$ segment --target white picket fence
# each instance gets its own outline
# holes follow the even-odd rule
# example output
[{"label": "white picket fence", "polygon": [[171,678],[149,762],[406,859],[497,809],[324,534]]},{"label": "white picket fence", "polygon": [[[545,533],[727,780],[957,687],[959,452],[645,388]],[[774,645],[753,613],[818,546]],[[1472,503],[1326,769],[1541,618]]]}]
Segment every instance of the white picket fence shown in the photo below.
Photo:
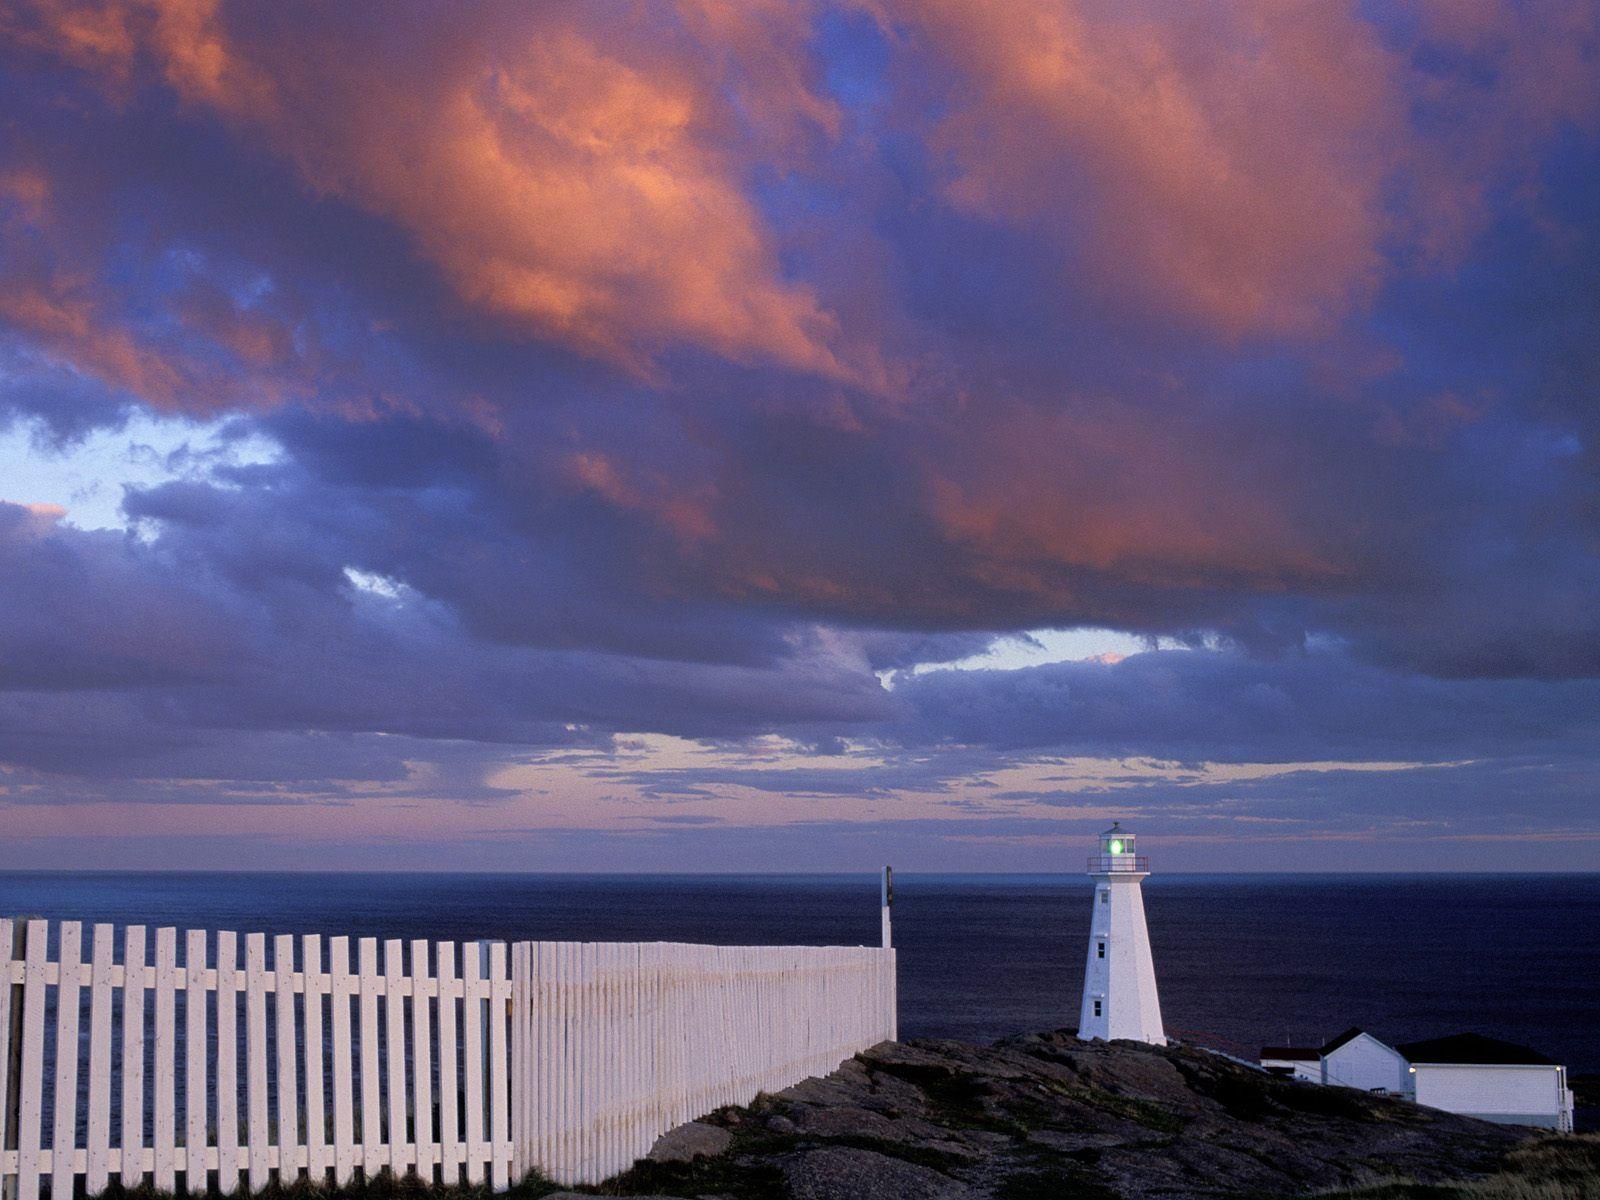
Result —
[{"label": "white picket fence", "polygon": [[112,926],[94,925],[87,960],[79,922],[59,922],[52,959],[49,922],[0,924],[0,1179],[18,1200],[71,1199],[77,1176],[90,1196],[114,1179],[169,1190],[258,1191],[272,1181],[346,1181],[387,1171],[445,1184],[486,1182],[501,1191],[533,1168],[561,1183],[596,1182],[630,1166],[667,1128],[821,1072],[895,1033],[894,951],[885,947],[723,947],[661,943],[465,943],[387,940],[359,939],[354,969],[346,937],[299,936],[267,936],[235,934],[188,931],[180,943],[176,929],[156,929],[152,964],[143,926],[123,930],[119,956]]}]

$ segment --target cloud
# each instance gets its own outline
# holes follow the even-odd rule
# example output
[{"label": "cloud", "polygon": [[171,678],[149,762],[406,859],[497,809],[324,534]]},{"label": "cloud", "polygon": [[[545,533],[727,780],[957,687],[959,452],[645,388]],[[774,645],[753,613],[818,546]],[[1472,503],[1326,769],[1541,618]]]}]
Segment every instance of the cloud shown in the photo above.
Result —
[{"label": "cloud", "polygon": [[[1063,270],[1087,274],[1089,285],[1230,335],[1325,334],[1370,302],[1394,270],[1396,251],[1452,264],[1488,221],[1489,194],[1513,163],[1520,183],[1529,164],[1521,149],[1567,120],[1593,121],[1592,56],[1596,30],[1592,16],[1571,5],[1540,29],[1506,5],[1426,4],[1412,21],[1343,4],[1290,7],[1245,1],[1181,13],[1150,5],[1101,6],[1040,0],[979,8],[941,0],[888,0],[873,6],[899,35],[946,66],[960,85],[930,97],[930,141],[950,203],[971,214],[1031,231],[1056,250]],[[908,55],[907,71],[921,68],[921,55]]]},{"label": "cloud", "polygon": [[[1,462],[0,558],[0,763],[31,774],[30,793],[92,806],[116,785],[151,799],[212,787],[240,802],[517,804],[485,781],[545,750],[577,747],[617,759],[571,806],[601,813],[600,786],[692,806],[726,797],[976,805],[979,790],[1048,808],[1049,782],[997,777],[1062,756],[1260,763],[1472,763],[1479,779],[1533,778],[1547,800],[1590,773],[1600,655],[1600,509],[1593,276],[1600,259],[1595,14],[1561,3],[1533,23],[1513,4],[1287,8],[1244,1],[1194,11],[1035,0],[978,8],[935,1],[469,5],[447,24],[422,4],[365,13],[289,4],[35,0],[0,15],[0,424],[41,439],[63,463],[147,411],[205,420],[279,448],[266,462],[218,454],[156,484],[105,474],[129,530],[83,530],[70,497],[31,495]],[[995,639],[1084,627],[1201,649],[997,672],[911,671],[979,656]],[[612,739],[641,732],[704,740],[726,762],[631,765]],[[1319,774],[1280,793],[1353,829],[1348,785]],[[1420,813],[1437,799],[1397,766],[1374,791]],[[769,734],[789,739],[805,763],[748,762],[733,748]],[[1486,784],[1460,811],[1497,812]]]},{"label": "cloud", "polygon": [[[36,5],[23,24],[29,41],[95,73],[112,96],[160,82],[189,107],[272,149],[313,194],[349,204],[399,229],[414,253],[436,266],[463,305],[514,335],[546,338],[641,371],[666,349],[686,344],[741,362],[765,360],[842,380],[863,378],[861,364],[845,362],[839,324],[809,287],[783,277],[773,233],[744,191],[751,152],[796,140],[782,125],[810,124],[827,134],[831,105],[810,91],[797,12],[767,23],[735,6],[700,2],[601,13],[570,4],[523,10],[488,7],[447,35],[425,5],[391,6],[382,13],[322,22],[303,10],[177,2],[164,4]],[[114,376],[136,390],[172,391],[179,382],[135,361],[115,332],[90,342]],[[41,332],[87,320],[77,310],[30,313]],[[240,331],[253,353],[270,353],[272,331]],[[786,64],[777,77],[753,66],[762,56]]]},{"label": "cloud", "polygon": [[901,681],[894,694],[912,715],[899,732],[909,746],[950,743],[1116,757],[1146,755],[1178,761],[1247,763],[1336,761],[1443,762],[1465,758],[1579,752],[1595,738],[1600,687],[1592,680],[1563,681],[1445,680],[1363,664],[1337,648],[1324,646],[1267,660],[1235,651],[1159,651],[1129,656],[1116,663],[1089,661],[1052,664],[1014,671],[936,671]]}]

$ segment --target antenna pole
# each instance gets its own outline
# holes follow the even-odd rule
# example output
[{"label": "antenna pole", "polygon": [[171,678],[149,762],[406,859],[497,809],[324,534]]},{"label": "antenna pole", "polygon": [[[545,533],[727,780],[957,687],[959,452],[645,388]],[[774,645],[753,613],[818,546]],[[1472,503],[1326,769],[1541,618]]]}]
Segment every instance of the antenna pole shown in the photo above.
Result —
[{"label": "antenna pole", "polygon": [[892,867],[886,865],[883,870],[881,896],[882,948],[887,949],[892,948],[891,923],[891,914],[893,899]]}]

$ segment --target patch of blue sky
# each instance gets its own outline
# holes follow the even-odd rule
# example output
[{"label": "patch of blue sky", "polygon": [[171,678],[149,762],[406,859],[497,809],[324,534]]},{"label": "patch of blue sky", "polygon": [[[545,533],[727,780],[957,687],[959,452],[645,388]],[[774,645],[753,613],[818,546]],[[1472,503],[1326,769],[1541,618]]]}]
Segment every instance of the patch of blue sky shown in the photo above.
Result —
[{"label": "patch of blue sky", "polygon": [[77,440],[61,445],[54,444],[35,421],[19,420],[0,426],[0,500],[23,504],[60,506],[70,523],[84,529],[124,529],[130,524],[121,506],[127,488],[147,488],[178,479],[210,478],[217,467],[257,465],[276,461],[282,453],[276,443],[236,417],[202,423],[185,418],[136,413],[123,426],[96,428]]},{"label": "patch of blue sky", "polygon": [[[909,671],[914,675],[941,670],[1015,670],[1061,662],[1094,659],[1114,660],[1155,649],[1189,649],[1189,644],[1166,638],[1152,638],[1111,629],[1086,627],[1067,629],[1039,629],[1016,635],[998,637],[983,652],[956,660],[915,664]],[[894,671],[881,673],[886,686],[892,687]]]}]

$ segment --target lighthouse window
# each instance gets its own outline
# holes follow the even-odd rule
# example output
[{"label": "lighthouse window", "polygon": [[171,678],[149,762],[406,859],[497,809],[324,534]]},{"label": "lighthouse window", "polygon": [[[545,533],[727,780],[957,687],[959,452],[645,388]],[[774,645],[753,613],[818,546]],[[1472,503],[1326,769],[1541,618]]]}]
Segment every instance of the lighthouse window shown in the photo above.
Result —
[{"label": "lighthouse window", "polygon": [[1093,1015],[1099,1018],[1102,1014],[1102,1001],[1097,999],[1093,1001]]},{"label": "lighthouse window", "polygon": [[1109,904],[1109,890],[1101,890],[1099,894],[1101,904]]},{"label": "lighthouse window", "polygon": [[1106,956],[1106,943],[1102,941],[1097,943],[1097,957],[1103,960]]}]

